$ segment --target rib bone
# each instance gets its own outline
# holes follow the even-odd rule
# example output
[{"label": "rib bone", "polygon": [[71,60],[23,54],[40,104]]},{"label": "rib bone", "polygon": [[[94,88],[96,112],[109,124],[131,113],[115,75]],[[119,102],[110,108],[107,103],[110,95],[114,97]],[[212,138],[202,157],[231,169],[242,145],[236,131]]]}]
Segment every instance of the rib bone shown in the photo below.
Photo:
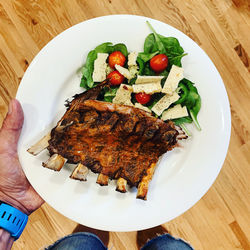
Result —
[{"label": "rib bone", "polygon": [[101,173],[98,175],[98,177],[96,183],[97,183],[102,186],[107,186],[108,184],[109,177],[108,176]]},{"label": "rib bone", "polygon": [[125,180],[125,179],[120,177],[117,181],[117,184],[116,191],[118,191],[122,193],[125,193],[126,191],[127,180]]},{"label": "rib bone", "polygon": [[50,132],[41,139],[34,145],[30,147],[27,151],[32,154],[35,155],[39,154],[42,151],[49,146],[48,140],[49,141],[51,139],[51,135]]},{"label": "rib bone", "polygon": [[52,155],[45,163],[43,161],[42,165],[47,168],[51,169],[55,171],[60,171],[63,166],[67,161],[68,160],[60,155],[56,154]]},{"label": "rib bone", "polygon": [[147,169],[146,174],[142,179],[140,183],[139,184],[137,194],[137,198],[145,200],[147,200],[147,197],[148,187],[154,173],[154,172],[156,165],[155,163],[152,163],[150,167]]},{"label": "rib bone", "polygon": [[82,164],[80,163],[79,163],[74,170],[71,175],[70,178],[75,179],[82,181],[87,181],[87,178],[86,177],[88,173],[88,168]]}]

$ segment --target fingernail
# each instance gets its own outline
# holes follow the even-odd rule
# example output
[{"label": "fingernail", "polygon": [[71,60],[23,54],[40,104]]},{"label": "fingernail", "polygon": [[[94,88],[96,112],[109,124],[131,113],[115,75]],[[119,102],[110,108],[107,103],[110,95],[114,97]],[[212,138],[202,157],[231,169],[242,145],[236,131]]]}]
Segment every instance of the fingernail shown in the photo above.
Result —
[{"label": "fingernail", "polygon": [[11,100],[9,104],[8,111],[8,115],[10,115],[12,113],[13,109],[13,101]]}]

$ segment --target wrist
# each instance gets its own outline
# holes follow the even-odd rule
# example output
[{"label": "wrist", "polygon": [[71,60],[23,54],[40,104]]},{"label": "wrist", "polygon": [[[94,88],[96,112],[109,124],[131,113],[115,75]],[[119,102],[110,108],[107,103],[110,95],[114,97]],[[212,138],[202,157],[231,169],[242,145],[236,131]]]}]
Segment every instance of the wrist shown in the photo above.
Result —
[{"label": "wrist", "polygon": [[0,249],[11,249],[12,246],[14,241],[14,240],[13,236],[12,238],[9,232],[1,228],[0,229]]},{"label": "wrist", "polygon": [[1,201],[10,205],[19,210],[27,215],[31,214],[33,212],[31,211],[30,211],[20,202],[18,200],[6,195],[2,192],[0,190],[0,201]]}]

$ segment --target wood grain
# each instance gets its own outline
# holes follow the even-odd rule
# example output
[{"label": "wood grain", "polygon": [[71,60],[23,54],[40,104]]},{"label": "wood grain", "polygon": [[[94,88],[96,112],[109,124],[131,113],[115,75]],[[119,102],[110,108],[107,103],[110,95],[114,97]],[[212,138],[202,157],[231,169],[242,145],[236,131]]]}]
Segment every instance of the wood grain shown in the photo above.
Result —
[{"label": "wood grain", "polygon": [[[250,199],[249,195],[250,137],[250,73],[249,59],[250,51],[250,5],[248,0],[230,0],[226,1],[204,0],[197,1],[193,0],[175,0],[171,1],[161,0],[129,0],[125,1],[119,0],[50,0],[0,0],[0,121],[1,123],[7,111],[7,107],[11,98],[15,97],[19,83],[26,69],[40,49],[59,33],[75,24],[93,17],[112,14],[131,14],[142,15],[157,19],[175,27],[189,36],[203,48],[212,60],[223,78],[229,97],[231,106],[232,122],[231,139],[228,154],[221,172],[215,183],[204,197],[197,204],[184,214],[162,226],[175,237],[180,237],[191,243],[195,249],[250,249],[249,241],[250,237]],[[73,232],[77,225],[57,212],[45,203],[40,209],[30,216],[29,223],[20,239],[14,245],[13,249],[38,249],[50,244],[59,238]],[[121,233],[109,232],[109,247],[113,249],[138,249],[137,242],[142,241],[137,239],[137,232]],[[147,235],[147,231],[139,235]]]}]

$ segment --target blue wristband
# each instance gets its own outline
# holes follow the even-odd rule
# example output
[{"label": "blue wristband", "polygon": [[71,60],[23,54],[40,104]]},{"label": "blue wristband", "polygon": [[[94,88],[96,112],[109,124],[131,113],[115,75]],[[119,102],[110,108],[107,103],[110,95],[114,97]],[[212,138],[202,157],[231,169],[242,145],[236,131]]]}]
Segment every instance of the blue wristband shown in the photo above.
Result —
[{"label": "blue wristband", "polygon": [[2,228],[9,232],[13,238],[18,239],[23,231],[26,225],[28,220],[28,216],[12,206],[7,204],[0,201],[0,228]]}]

